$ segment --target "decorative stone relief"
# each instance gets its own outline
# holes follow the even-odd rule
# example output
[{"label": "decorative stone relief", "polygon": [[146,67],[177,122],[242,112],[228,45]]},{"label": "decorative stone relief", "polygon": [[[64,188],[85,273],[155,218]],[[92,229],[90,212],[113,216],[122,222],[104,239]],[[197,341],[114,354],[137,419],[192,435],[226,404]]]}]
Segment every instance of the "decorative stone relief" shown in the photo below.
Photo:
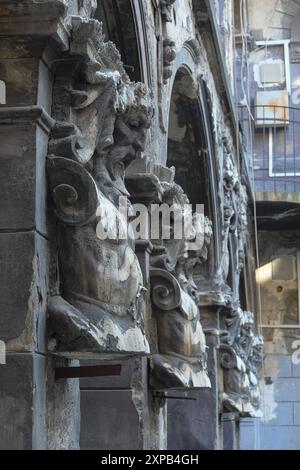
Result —
[{"label": "decorative stone relief", "polygon": [[176,1],[177,0],[160,0],[160,3],[161,13],[163,21],[168,22],[172,22],[173,18],[172,16],[173,10],[173,6]]},{"label": "decorative stone relief", "polygon": [[175,59],[176,55],[175,42],[170,39],[170,38],[167,37],[163,39],[163,77],[164,83],[167,83],[167,81],[172,75],[172,69],[171,67],[172,63]]},{"label": "decorative stone relief", "polygon": [[97,7],[97,0],[78,0],[78,4],[79,16],[84,17],[91,17],[94,13]]},{"label": "decorative stone relief", "polygon": [[233,411],[237,411],[244,415],[255,417],[261,416],[260,405],[260,395],[259,382],[260,370],[263,359],[262,349],[263,345],[262,337],[257,335],[253,332],[254,318],[252,313],[248,311],[244,311],[238,306],[227,309],[227,314],[225,320],[225,325],[226,329],[221,336],[220,355],[220,362],[223,369],[223,378],[224,390],[222,395],[223,405],[226,410]]},{"label": "decorative stone relief", "polygon": [[98,354],[141,354],[150,353],[144,330],[144,313],[145,309],[143,280],[139,264],[134,251],[134,235],[126,216],[119,209],[119,197],[128,195],[124,182],[125,168],[144,148],[146,137],[153,111],[148,91],[141,83],[131,83],[124,70],[118,52],[112,43],[104,41],[101,24],[95,20],[73,17],[70,50],[57,64],[53,114],[57,122],[49,143],[48,175],[52,204],[58,220],[57,234],[59,259],[59,277],[56,290],[49,300],[48,308],[52,350],[59,354],[80,357]]},{"label": "decorative stone relief", "polygon": [[247,231],[247,224],[248,226],[247,216],[248,198],[246,188],[242,183],[239,187],[238,196],[239,194],[238,203],[238,212],[237,229],[236,260],[237,258],[236,266],[236,270],[239,275],[244,268],[245,262],[245,250]]},{"label": "decorative stone relief", "polygon": [[247,228],[247,206],[248,200],[245,186],[240,182],[236,168],[234,164],[233,155],[227,137],[223,138],[224,161],[223,178],[223,235],[223,260],[222,267],[224,280],[227,278],[229,270],[229,233],[233,234],[236,252],[234,255],[234,269],[239,275],[244,266],[244,257]]},{"label": "decorative stone relief", "polygon": [[158,92],[158,102],[160,126],[163,132],[167,133],[167,123],[165,122],[164,111],[163,107],[167,104],[164,102],[164,87],[168,82],[172,75],[172,63],[176,57],[176,50],[175,43],[169,36],[167,29],[167,24],[173,21],[173,11],[175,0],[152,0],[155,13],[155,31],[157,42],[157,70]]},{"label": "decorative stone relief", "polygon": [[[200,314],[198,305],[199,299],[198,289],[193,279],[193,271],[198,264],[205,261],[207,257],[207,250],[212,234],[211,222],[199,214],[190,214],[193,218],[194,223],[191,228],[195,240],[199,231],[202,231],[203,243],[199,244],[198,249],[191,250],[186,237],[179,240],[172,238],[172,230],[174,226],[171,222],[171,239],[152,240],[154,247],[151,260],[151,288],[152,298],[157,324],[158,346],[158,354],[153,355],[151,359],[151,386],[157,390],[174,389],[182,390],[194,388],[211,387],[206,368],[206,345],[205,338],[200,321]],[[163,182],[163,203],[183,211],[188,200],[181,187],[174,183]],[[193,237],[188,237],[190,242]]]}]

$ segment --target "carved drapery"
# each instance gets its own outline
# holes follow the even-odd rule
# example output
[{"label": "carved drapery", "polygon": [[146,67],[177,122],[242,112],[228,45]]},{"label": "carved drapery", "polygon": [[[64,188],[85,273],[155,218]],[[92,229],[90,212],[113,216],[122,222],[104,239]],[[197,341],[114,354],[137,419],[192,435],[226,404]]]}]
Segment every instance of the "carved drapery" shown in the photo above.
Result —
[{"label": "carved drapery", "polygon": [[[112,42],[105,42],[100,23],[96,20],[73,16],[70,48],[56,64],[56,77],[53,100],[53,114],[56,124],[50,139],[48,153],[48,178],[52,202],[58,221],[59,285],[50,298],[48,307],[52,350],[57,353],[80,357],[98,353],[111,355],[120,354],[144,354],[150,352],[144,331],[144,291],[142,274],[134,249],[134,236],[126,216],[119,209],[119,197],[128,195],[124,182],[125,169],[138,153],[143,151],[147,132],[153,112],[148,90],[141,83],[131,83],[125,72],[118,52]],[[107,234],[106,239],[98,234]],[[84,10],[86,2],[81,2]]]},{"label": "carved drapery", "polygon": [[[193,279],[193,272],[197,264],[205,261],[207,257],[207,250],[212,233],[211,224],[209,220],[201,214],[195,215],[190,214],[193,219],[192,229],[195,240],[198,231],[202,230],[202,243],[191,250],[187,238],[183,237],[179,241],[172,236],[172,221],[171,225],[171,239],[152,240],[154,247],[151,259],[151,291],[157,326],[158,344],[158,354],[154,354],[151,359],[151,387],[161,390],[174,389],[182,390],[196,388],[211,387],[206,368],[206,345],[205,338],[200,321],[200,314],[198,305],[199,299],[198,289]],[[166,183],[162,183],[163,191],[162,198],[164,203],[171,207],[184,211],[188,200],[181,187],[174,183]]]}]

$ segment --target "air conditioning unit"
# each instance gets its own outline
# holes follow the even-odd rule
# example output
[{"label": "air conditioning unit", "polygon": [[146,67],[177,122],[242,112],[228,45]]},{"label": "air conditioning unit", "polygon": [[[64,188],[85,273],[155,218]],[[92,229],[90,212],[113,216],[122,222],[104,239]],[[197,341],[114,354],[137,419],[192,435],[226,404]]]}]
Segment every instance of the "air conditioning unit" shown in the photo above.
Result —
[{"label": "air conditioning unit", "polygon": [[284,127],[289,125],[289,95],[287,90],[280,90],[276,91],[260,91],[256,93],[255,108],[255,125],[258,127]]}]

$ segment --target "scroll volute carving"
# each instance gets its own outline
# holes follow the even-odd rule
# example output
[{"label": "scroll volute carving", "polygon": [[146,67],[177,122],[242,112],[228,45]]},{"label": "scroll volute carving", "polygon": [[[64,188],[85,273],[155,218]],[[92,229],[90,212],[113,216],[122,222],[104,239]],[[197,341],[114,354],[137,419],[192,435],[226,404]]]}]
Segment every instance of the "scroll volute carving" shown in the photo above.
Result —
[{"label": "scroll volute carving", "polygon": [[[193,279],[193,271],[196,265],[204,261],[207,255],[207,249],[212,233],[210,220],[203,217],[202,223],[197,224],[195,219],[191,229],[195,231],[194,236],[196,240],[197,230],[202,230],[202,243],[192,250],[189,243],[192,239],[187,240],[184,236],[179,240],[172,238],[172,231],[173,227],[171,221],[171,239],[165,239],[153,240],[154,248],[151,264],[151,292],[157,325],[158,345],[158,353],[151,358],[151,386],[156,389],[164,390],[171,389],[185,390],[210,386],[206,368],[206,344],[200,321],[200,314],[198,304],[199,296],[198,289]],[[170,206],[179,208],[183,211],[188,200],[181,187],[173,183],[162,183],[163,191],[163,202]]]},{"label": "scroll volute carving", "polygon": [[56,288],[56,294],[49,298],[49,321],[52,352],[71,357],[86,357],[105,354],[114,356],[118,354],[148,354],[149,348],[144,331],[144,313],[145,309],[143,280],[139,264],[134,251],[134,237],[126,215],[119,211],[119,196],[128,194],[124,182],[125,168],[143,149],[153,110],[148,91],[141,83],[131,83],[123,68],[118,53],[113,44],[104,42],[99,21],[75,17],[73,21],[73,28],[70,50],[58,66],[58,76],[54,92],[53,117],[58,121],[49,141],[48,178],[53,207],[58,220],[59,283]]}]

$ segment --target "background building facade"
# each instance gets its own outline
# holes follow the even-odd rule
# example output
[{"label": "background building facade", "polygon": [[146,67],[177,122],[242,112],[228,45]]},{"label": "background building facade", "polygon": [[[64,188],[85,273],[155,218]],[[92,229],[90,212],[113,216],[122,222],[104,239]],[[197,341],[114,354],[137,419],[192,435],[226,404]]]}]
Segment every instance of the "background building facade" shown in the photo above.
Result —
[{"label": "background building facade", "polygon": [[[263,403],[263,419],[259,426],[256,422],[257,446],[263,449],[299,449],[299,370],[298,359],[299,339],[299,265],[298,256],[299,236],[298,231],[299,217],[299,63],[297,52],[299,48],[299,3],[289,1],[271,1],[263,4],[253,1],[241,2],[242,19],[239,23],[237,41],[239,50],[236,70],[239,95],[239,105],[240,121],[247,144],[253,154],[252,165],[257,215],[259,268],[257,274],[261,307],[261,320],[265,343],[264,380],[262,385]],[[254,423],[248,421],[245,425],[253,429]],[[246,440],[246,445],[253,449],[253,443]]]}]

